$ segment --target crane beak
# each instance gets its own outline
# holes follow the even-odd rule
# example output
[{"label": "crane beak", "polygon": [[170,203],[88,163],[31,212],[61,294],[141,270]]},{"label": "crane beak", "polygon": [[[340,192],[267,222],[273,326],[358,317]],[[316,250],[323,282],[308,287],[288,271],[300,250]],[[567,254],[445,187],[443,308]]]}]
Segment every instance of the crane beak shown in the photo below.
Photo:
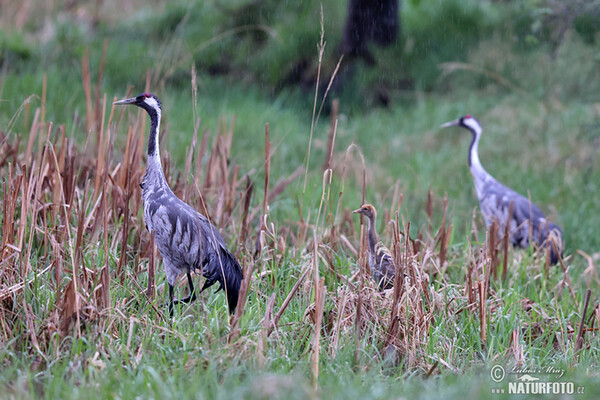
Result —
[{"label": "crane beak", "polygon": [[113,105],[126,105],[133,104],[136,102],[136,98],[134,97],[132,98],[130,98],[117,101],[114,102]]},{"label": "crane beak", "polygon": [[444,128],[454,126],[458,126],[460,122],[460,119],[457,119],[440,125],[440,128]]},{"label": "crane beak", "polygon": [[361,209],[359,209],[361,208],[357,209],[351,212],[354,213],[360,213]]}]

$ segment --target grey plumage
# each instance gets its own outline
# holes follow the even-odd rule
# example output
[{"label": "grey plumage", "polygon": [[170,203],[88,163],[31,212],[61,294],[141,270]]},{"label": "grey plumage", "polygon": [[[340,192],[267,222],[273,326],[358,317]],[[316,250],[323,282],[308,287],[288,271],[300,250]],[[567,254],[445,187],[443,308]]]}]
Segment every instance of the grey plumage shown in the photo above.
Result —
[{"label": "grey plumage", "polygon": [[549,251],[551,264],[555,264],[564,251],[563,233],[560,227],[548,220],[538,206],[525,197],[497,181],[482,167],[478,155],[478,144],[482,131],[479,122],[469,114],[458,119],[442,125],[441,127],[459,126],[469,130],[472,134],[472,139],[469,151],[468,164],[474,180],[475,187],[484,219],[488,227],[497,220],[499,236],[503,234],[508,222],[509,240],[514,246],[525,248],[530,245],[530,239],[540,248],[545,248]]},{"label": "grey plumage", "polygon": [[[233,313],[237,305],[242,276],[241,267],[233,255],[229,252],[221,235],[208,219],[176,196],[167,184],[160,160],[158,135],[162,109],[160,100],[151,93],[143,93],[136,97],[119,101],[113,104],[121,105],[134,104],[146,110],[151,120],[151,127],[148,145],[148,164],[141,184],[146,228],[155,234],[155,243],[162,257],[169,288],[169,311],[172,316],[174,304],[194,301],[196,297],[191,276],[191,270],[201,270],[205,282],[200,292],[218,282],[220,285],[219,289],[225,289],[230,312]],[[190,293],[186,298],[174,299],[174,287],[177,277],[184,271],[187,275]]]},{"label": "grey plumage", "polygon": [[391,288],[394,283],[396,268],[393,257],[387,248],[377,239],[376,228],[376,210],[372,204],[363,204],[360,208],[353,211],[353,213],[358,213],[365,216],[368,222],[369,265],[372,275],[380,290]]}]

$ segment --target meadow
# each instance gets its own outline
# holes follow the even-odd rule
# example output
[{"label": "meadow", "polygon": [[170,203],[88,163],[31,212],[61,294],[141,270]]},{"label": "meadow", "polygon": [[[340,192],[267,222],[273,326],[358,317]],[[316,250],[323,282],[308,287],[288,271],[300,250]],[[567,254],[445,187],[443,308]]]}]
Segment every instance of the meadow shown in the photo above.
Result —
[{"label": "meadow", "polygon": [[[599,276],[600,124],[599,28],[593,17],[600,7],[596,2],[572,2],[586,11],[575,16],[561,13],[561,2],[405,1],[402,8],[402,34],[396,45],[373,49],[378,65],[359,62],[335,74],[346,2],[213,2],[168,4],[109,0],[101,3],[8,2],[0,18],[0,223],[0,398],[346,398],[508,398],[507,388],[524,368],[546,382],[574,382],[574,398],[600,398],[600,280]],[[210,218],[245,268],[245,290],[236,314],[229,316],[223,293],[204,292],[192,305],[176,308],[174,319],[168,318],[166,284],[160,257],[144,225],[139,182],[143,174],[149,121],[139,109],[113,108],[112,101],[150,90],[163,100],[161,147],[166,176],[174,192]],[[484,226],[466,162],[470,135],[459,128],[440,130],[439,125],[469,112],[484,126],[479,151],[483,166],[500,181],[533,199],[565,232],[566,252],[559,265],[549,266],[543,256],[495,241]],[[366,255],[366,222],[351,212],[367,201],[378,207],[378,236],[392,251],[405,279],[381,293],[369,277]],[[302,65],[300,85],[289,84],[289,76]],[[491,378],[499,365],[508,375],[498,383]],[[176,291],[184,296],[188,283],[182,278]],[[331,77],[342,83],[325,91]]]}]

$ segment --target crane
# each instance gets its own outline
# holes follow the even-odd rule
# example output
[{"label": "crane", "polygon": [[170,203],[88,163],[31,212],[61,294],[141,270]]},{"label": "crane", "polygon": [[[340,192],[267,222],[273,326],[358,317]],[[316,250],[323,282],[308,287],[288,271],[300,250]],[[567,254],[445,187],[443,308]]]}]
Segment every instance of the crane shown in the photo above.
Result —
[{"label": "crane", "polygon": [[[174,304],[191,302],[197,299],[191,275],[192,270],[200,270],[205,279],[201,292],[218,282],[220,285],[218,290],[224,289],[227,297],[229,312],[233,313],[237,305],[240,287],[243,276],[240,264],[228,250],[222,236],[208,219],[175,195],[167,184],[161,163],[159,149],[159,130],[162,110],[161,101],[151,93],[143,93],[135,97],[113,102],[114,105],[135,105],[142,108],[148,113],[151,123],[147,154],[147,167],[141,183],[145,225],[149,232],[154,232],[155,242],[162,257],[169,288],[169,313],[172,318]],[[179,275],[186,272],[190,293],[186,298],[174,299],[174,286]]]},{"label": "crane", "polygon": [[468,165],[474,180],[475,187],[484,219],[488,227],[495,221],[497,222],[499,235],[505,232],[507,223],[509,228],[509,240],[515,247],[528,248],[531,239],[539,248],[546,248],[549,253],[551,264],[556,264],[564,251],[563,233],[560,227],[548,220],[538,206],[522,195],[500,183],[482,167],[478,154],[478,145],[482,133],[482,129],[478,121],[470,115],[465,115],[458,119],[442,124],[441,128],[453,126],[458,126],[469,130],[472,135],[468,157]]},{"label": "crane", "polygon": [[394,283],[395,274],[396,270],[394,260],[389,250],[378,240],[376,232],[376,217],[377,213],[375,207],[371,204],[362,204],[361,207],[353,211],[353,213],[358,213],[366,217],[368,222],[369,265],[373,278],[377,284],[380,290],[388,289],[392,287]]}]

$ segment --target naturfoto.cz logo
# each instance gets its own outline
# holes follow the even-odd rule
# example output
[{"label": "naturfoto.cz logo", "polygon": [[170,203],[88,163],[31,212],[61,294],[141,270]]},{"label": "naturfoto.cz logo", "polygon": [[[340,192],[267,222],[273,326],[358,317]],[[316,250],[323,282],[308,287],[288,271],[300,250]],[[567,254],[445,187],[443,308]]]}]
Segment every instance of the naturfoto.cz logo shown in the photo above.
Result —
[{"label": "naturfoto.cz logo", "polygon": [[[537,368],[515,367],[508,373],[515,378],[506,380],[507,387],[494,387],[490,390],[495,394],[548,394],[552,395],[569,394],[584,394],[584,386],[577,386],[574,382],[566,381],[556,381],[564,376],[565,370],[552,367]],[[500,365],[494,365],[490,371],[490,375],[493,382],[498,383],[504,382],[507,374],[505,368]],[[545,379],[535,376],[536,375],[545,375]]]}]

